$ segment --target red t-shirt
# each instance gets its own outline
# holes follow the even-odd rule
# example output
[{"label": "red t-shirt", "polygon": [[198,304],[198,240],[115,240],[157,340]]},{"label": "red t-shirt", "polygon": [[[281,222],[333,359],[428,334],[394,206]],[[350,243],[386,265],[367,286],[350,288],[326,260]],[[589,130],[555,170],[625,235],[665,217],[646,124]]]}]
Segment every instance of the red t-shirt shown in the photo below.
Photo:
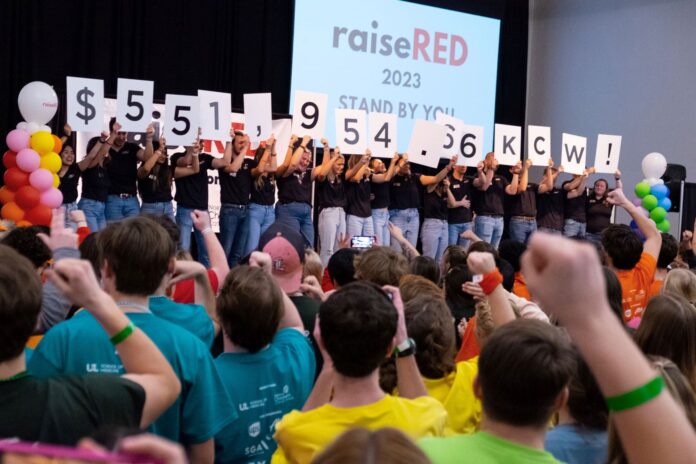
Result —
[{"label": "red t-shirt", "polygon": [[[175,286],[171,299],[177,303],[188,304],[194,303],[195,299],[194,282],[193,278],[188,280],[182,281]],[[219,285],[217,274],[212,268],[207,270],[209,280],[214,293],[217,294]]]}]

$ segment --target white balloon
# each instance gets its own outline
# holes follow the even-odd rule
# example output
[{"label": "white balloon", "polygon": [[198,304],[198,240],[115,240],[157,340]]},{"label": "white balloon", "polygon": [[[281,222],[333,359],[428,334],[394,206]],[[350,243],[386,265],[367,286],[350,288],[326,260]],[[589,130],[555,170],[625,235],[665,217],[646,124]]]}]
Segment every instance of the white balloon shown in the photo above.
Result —
[{"label": "white balloon", "polygon": [[34,133],[39,131],[40,129],[40,125],[37,123],[32,121],[27,124],[27,130],[30,134],[34,134]]},{"label": "white balloon", "polygon": [[659,183],[658,181],[661,179],[651,178],[647,178],[643,180],[645,181],[643,182],[647,182],[651,187]]},{"label": "white balloon", "polygon": [[18,104],[20,112],[27,122],[34,122],[40,125],[48,123],[54,116],[58,108],[58,98],[53,88],[44,82],[35,81],[25,85],[21,90],[18,96]]},{"label": "white balloon", "polygon": [[661,177],[666,170],[667,162],[665,158],[662,154],[655,152],[650,153],[644,157],[641,164],[643,173],[648,179],[652,178],[657,179]]},{"label": "white balloon", "polygon": [[39,131],[42,131],[50,133],[52,132],[50,127],[47,125],[41,125],[39,129]]},{"label": "white balloon", "polygon": [[28,123],[23,121],[23,122],[18,123],[16,127],[18,129],[28,131]]}]

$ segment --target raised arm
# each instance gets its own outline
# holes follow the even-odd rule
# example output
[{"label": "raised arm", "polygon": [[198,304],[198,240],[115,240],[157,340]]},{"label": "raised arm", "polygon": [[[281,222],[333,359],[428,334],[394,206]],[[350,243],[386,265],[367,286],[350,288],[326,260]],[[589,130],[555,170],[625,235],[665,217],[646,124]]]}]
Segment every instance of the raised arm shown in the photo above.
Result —
[{"label": "raised arm", "polygon": [[[284,171],[280,175],[283,177],[287,177],[297,170],[301,159],[307,147],[308,143],[312,140],[310,136],[304,136],[300,145],[294,151],[291,156],[286,156],[286,162],[289,158],[289,161]],[[279,174],[280,167],[276,173]]]},{"label": "raised arm", "polygon": [[642,214],[638,208],[625,197],[622,189],[616,189],[608,193],[607,199],[611,204],[622,207],[630,215],[646,238],[643,247],[643,251],[651,255],[657,260],[661,248],[662,238],[661,233],[650,219]]},{"label": "raised arm", "polygon": [[[294,328],[304,334],[304,326],[300,315],[296,307],[292,301],[284,291],[282,290],[284,311],[278,326],[278,330],[286,328]],[[249,265],[253,267],[258,267],[265,271],[272,276],[272,259],[270,255],[266,253],[258,251],[253,251],[249,260]]]},{"label": "raised arm", "polygon": [[196,261],[181,260],[177,260],[175,265],[173,274],[169,284],[174,285],[179,282],[186,280],[192,279],[194,283],[194,303],[203,307],[213,324],[215,337],[219,334],[221,327],[217,317],[216,306],[216,297],[209,280],[206,268],[200,263]]},{"label": "raised arm", "polygon": [[487,252],[471,252],[467,258],[467,265],[473,275],[480,275],[484,278],[479,284],[484,293],[487,295],[488,302],[491,309],[491,316],[496,327],[515,320],[515,316],[505,290],[502,285],[502,277],[495,264],[495,260],[492,254]]},{"label": "raised arm", "polygon": [[[584,173],[580,176],[576,187],[568,191],[567,195],[568,199],[576,198],[582,196],[586,189],[586,183],[589,176],[590,172],[586,169]],[[571,183],[576,181],[575,177]],[[568,190],[567,184],[565,187],[566,190]]]},{"label": "raised arm", "polygon": [[418,256],[420,256],[420,254],[417,250],[403,235],[403,233],[399,227],[388,221],[388,227],[390,234],[391,238],[400,245],[404,254],[409,260]]},{"label": "raised arm", "polygon": [[110,145],[106,145],[109,140],[114,140],[107,134],[102,131],[101,137],[94,145],[86,156],[82,160],[77,163],[78,167],[81,171],[96,166],[103,158],[108,151]]},{"label": "raised arm", "polygon": [[509,184],[505,188],[505,193],[508,195],[517,195],[519,186],[520,173],[522,166],[521,162],[519,162],[509,170],[512,174],[512,178]]},{"label": "raised arm", "polygon": [[322,161],[321,165],[313,168],[312,173],[312,179],[318,179],[321,181],[323,181],[330,171],[336,161],[337,155],[339,151],[338,147],[335,148],[333,156],[331,153],[329,143],[326,138],[322,138],[321,141],[323,148],[323,154]]},{"label": "raised arm", "polygon": [[538,192],[543,194],[552,191],[554,188],[558,175],[562,172],[560,168],[555,173],[553,169],[554,164],[553,160],[549,157],[548,164],[544,177],[540,183],[538,188]]},{"label": "raised arm", "polygon": [[614,176],[615,180],[615,188],[618,189],[622,189],[622,183],[621,179],[622,175],[621,171],[617,169],[615,172]]},{"label": "raised arm", "polygon": [[[480,190],[484,190],[487,189],[487,174],[485,170],[484,171],[485,163],[481,160],[477,165],[477,173],[476,177],[473,181],[473,185]],[[491,178],[492,181],[492,175]]]},{"label": "raised arm", "polygon": [[531,160],[527,159],[522,165],[522,170],[518,187],[517,192],[518,194],[523,192],[527,190],[528,186],[529,174],[529,169],[532,164]]},{"label": "raised arm", "polygon": [[265,172],[274,172],[276,167],[275,165],[277,157],[272,155],[275,149],[275,139],[272,135],[265,143],[264,148],[259,148],[256,150],[263,149],[263,153],[258,163],[251,171],[251,175],[255,178],[257,178]]},{"label": "raised arm", "polygon": [[387,170],[385,173],[377,174],[373,173],[371,181],[375,183],[380,183],[389,182],[393,178],[396,173],[399,161],[399,157],[398,153],[395,153]]},{"label": "raised arm", "polygon": [[191,155],[191,161],[190,165],[186,166],[182,166],[176,165],[174,171],[174,178],[176,179],[196,174],[200,172],[200,164],[199,160],[200,144],[198,138],[190,148],[186,151],[190,151]]},{"label": "raised arm", "polygon": [[[233,159],[231,163],[224,167],[224,172],[229,173],[235,173],[240,170],[247,153],[250,145],[250,141],[248,136],[244,135],[243,143],[242,147],[240,151]],[[233,142],[230,142],[226,148],[226,153],[231,149]]]},{"label": "raised arm", "polygon": [[426,186],[430,185],[437,184],[442,181],[453,168],[455,165],[458,157],[454,155],[450,160],[448,164],[434,176],[420,175],[420,181],[422,185]]},{"label": "raised arm", "polygon": [[209,213],[206,211],[195,210],[191,212],[191,216],[194,227],[203,235],[205,246],[209,257],[210,269],[214,271],[218,278],[218,282],[222,283],[229,272],[229,267],[224,249],[220,243],[211,227]]},{"label": "raised arm", "polygon": [[347,181],[358,182],[362,179],[364,175],[365,169],[368,169],[369,162],[371,157],[371,153],[368,148],[365,153],[361,156],[360,160],[351,167],[346,170],[345,177]]},{"label": "raised arm", "polygon": [[[154,130],[154,126],[151,122],[147,127],[146,132],[146,137],[145,148],[139,149],[136,155],[137,159],[142,162],[149,160],[154,155],[153,144]],[[165,148],[160,145],[164,149]]]},{"label": "raised arm", "polygon": [[72,134],[72,129],[70,125],[66,122],[63,127],[63,134],[65,134],[60,137],[62,144],[65,144]]},{"label": "raised arm", "polygon": [[[214,158],[211,162],[211,169],[221,169],[225,168],[230,165],[232,161],[233,147],[233,143],[235,135],[235,131],[232,127],[229,132],[230,140],[226,143],[224,152],[222,158]],[[200,131],[199,136],[200,138]]]},{"label": "raised arm", "polygon": [[294,146],[298,139],[296,135],[292,134],[290,139],[289,144],[286,150],[286,155],[282,164],[278,167],[276,171],[276,175],[282,177],[286,177],[286,172],[288,176],[293,172],[288,172],[289,167],[293,157],[294,151]]}]

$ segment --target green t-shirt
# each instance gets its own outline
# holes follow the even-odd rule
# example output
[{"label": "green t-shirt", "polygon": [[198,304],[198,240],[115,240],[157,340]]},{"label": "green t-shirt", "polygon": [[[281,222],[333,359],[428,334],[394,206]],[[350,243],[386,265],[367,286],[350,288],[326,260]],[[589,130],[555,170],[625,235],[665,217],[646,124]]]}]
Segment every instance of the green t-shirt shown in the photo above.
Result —
[{"label": "green t-shirt", "polygon": [[208,348],[212,346],[215,336],[213,323],[203,306],[196,304],[188,304],[178,303],[164,296],[154,296],[149,298],[149,308],[154,315],[173,323],[187,330],[195,335],[205,343]]},{"label": "green t-shirt", "polygon": [[444,438],[426,438],[419,441],[419,445],[434,464],[447,464],[456,462],[463,464],[469,463],[482,464],[556,464],[560,463],[548,452],[519,445],[484,432],[478,432],[471,435],[460,435]]},{"label": "green t-shirt", "polygon": [[[181,396],[150,427],[150,431],[171,440],[180,442],[186,445],[202,443],[212,438],[225,426],[237,418],[236,412],[216,369],[208,348],[192,333],[150,313],[127,313],[128,318],[151,339],[169,362],[182,385]],[[122,363],[108,336],[91,314],[82,310],[72,318],[55,326],[47,332],[36,349],[28,365],[28,371],[33,375],[43,378],[66,373],[74,374],[97,373],[124,374]]]}]

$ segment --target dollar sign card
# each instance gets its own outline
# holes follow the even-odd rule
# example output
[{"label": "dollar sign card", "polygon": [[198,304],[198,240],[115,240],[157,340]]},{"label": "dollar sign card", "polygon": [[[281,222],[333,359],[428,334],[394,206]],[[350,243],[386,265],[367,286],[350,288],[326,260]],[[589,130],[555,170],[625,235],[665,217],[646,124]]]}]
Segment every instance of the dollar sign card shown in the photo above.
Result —
[{"label": "dollar sign card", "polygon": [[104,119],[104,80],[75,77],[68,76],[66,84],[67,94],[66,93],[67,106],[67,121],[74,131],[95,132],[100,133],[105,128]]}]

